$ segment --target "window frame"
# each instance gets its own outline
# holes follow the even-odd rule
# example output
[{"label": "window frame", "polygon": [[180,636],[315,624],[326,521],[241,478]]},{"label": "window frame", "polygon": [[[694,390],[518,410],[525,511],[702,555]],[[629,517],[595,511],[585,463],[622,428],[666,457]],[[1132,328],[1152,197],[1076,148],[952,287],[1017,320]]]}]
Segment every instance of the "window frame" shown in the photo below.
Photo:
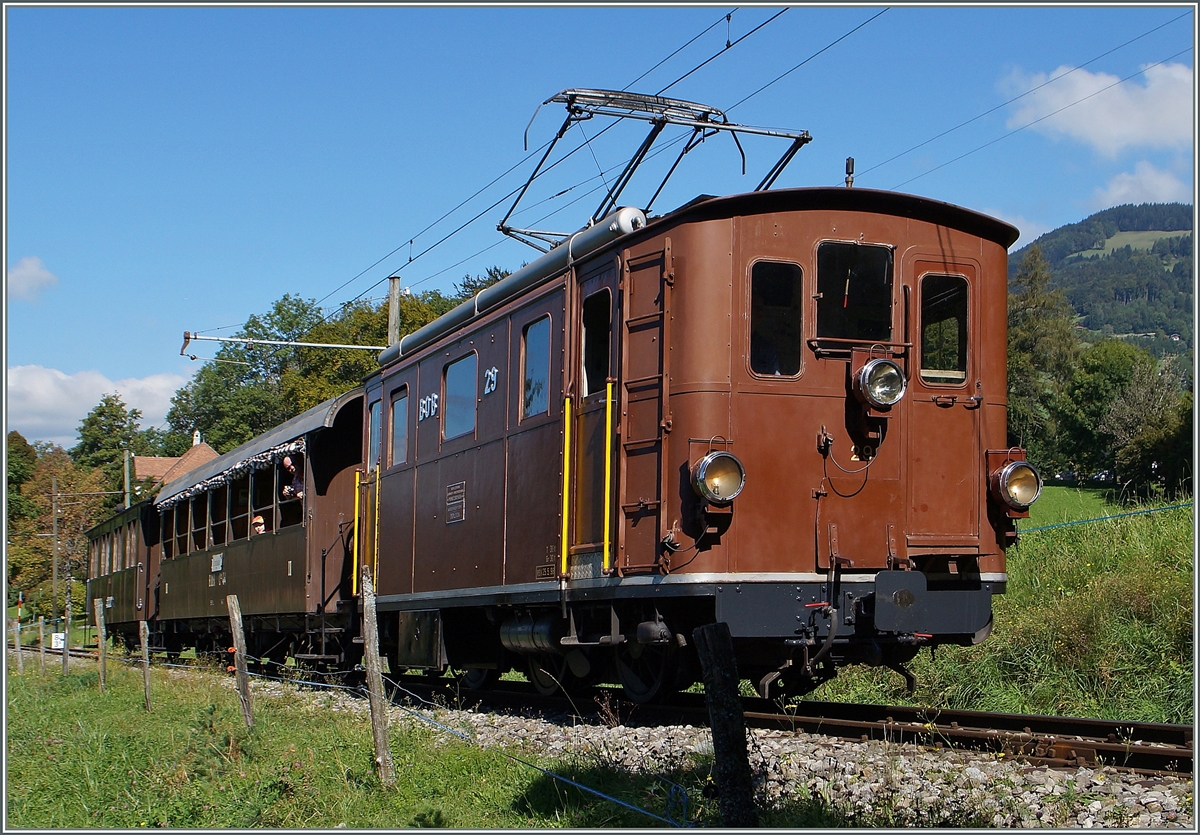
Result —
[{"label": "window frame", "polygon": [[[924,272],[918,279],[917,340],[917,378],[923,386],[932,387],[961,388],[966,387],[971,376],[971,365],[972,355],[970,337],[972,328],[971,319],[971,283],[967,275],[957,272],[931,272]],[[926,376],[925,357],[925,324],[926,282],[930,279],[956,279],[965,292],[961,339],[962,370],[952,369],[927,369],[932,372],[962,374],[962,379],[932,379]]]},{"label": "window frame", "polygon": [[[804,291],[805,271],[801,264],[792,260],[777,258],[759,258],[750,263],[747,275],[747,294],[745,352],[746,367],[754,378],[764,380],[795,380],[802,376],[804,371],[804,327],[805,323],[804,308]],[[753,363],[754,303],[754,271],[761,263],[795,268],[796,274],[794,308],[799,319],[796,332],[796,360],[797,370],[790,374],[769,374],[755,370]]]},{"label": "window frame", "polygon": [[[552,316],[547,312],[521,326],[520,347],[520,363],[519,390],[517,394],[518,406],[518,422],[523,423],[528,420],[547,417],[551,412],[550,384],[552,370],[552,347],[551,340],[553,325]],[[526,411],[526,383],[529,378],[528,374],[529,364],[528,336],[532,328],[544,325],[546,338],[544,392],[545,408],[539,411]]]},{"label": "window frame", "polygon": [[[479,355],[477,351],[471,350],[455,359],[443,364],[441,375],[441,396],[439,420],[440,436],[443,443],[459,440],[465,437],[474,437],[478,429],[479,418],[478,414],[479,400]],[[470,360],[473,364],[471,396],[471,427],[453,435],[447,435],[447,416],[452,413],[449,386],[450,370],[454,367]],[[460,393],[457,397],[463,397]]]},{"label": "window frame", "polygon": [[[893,344],[897,342],[897,331],[896,314],[898,286],[903,282],[898,279],[897,249],[895,245],[876,241],[833,239],[825,239],[816,242],[813,254],[813,283],[812,292],[813,304],[812,333],[816,340],[837,340],[842,342]],[[889,286],[887,295],[888,317],[888,336],[884,338],[868,336],[841,336],[822,333],[822,311],[828,309],[823,305],[824,295],[822,288],[821,251],[826,246],[854,247],[858,248],[865,247],[882,250],[887,253],[890,267],[888,277]]]},{"label": "window frame", "polygon": [[[392,390],[389,394],[389,425],[386,468],[390,469],[394,467],[403,466],[409,463],[410,425],[409,427],[410,411],[409,405],[410,399],[409,385],[405,383]],[[396,417],[396,404],[402,398],[404,402],[403,413],[403,425],[404,429],[403,444],[404,448],[402,460],[397,461],[395,456],[397,444],[396,433],[397,424]]]}]

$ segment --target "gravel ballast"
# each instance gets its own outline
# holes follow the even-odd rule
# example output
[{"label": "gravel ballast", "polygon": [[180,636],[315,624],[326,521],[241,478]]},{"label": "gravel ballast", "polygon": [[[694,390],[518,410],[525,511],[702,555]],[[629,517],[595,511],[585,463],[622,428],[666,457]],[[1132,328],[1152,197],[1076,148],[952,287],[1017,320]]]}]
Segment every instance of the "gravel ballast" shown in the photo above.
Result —
[{"label": "gravel ballast", "polygon": [[[814,799],[843,814],[849,825],[986,826],[1014,828],[1194,828],[1193,782],[1188,775],[1153,777],[1123,772],[1108,767],[1061,769],[1033,766],[992,754],[877,741],[852,741],[799,732],[749,729],[748,750],[759,806],[767,808]],[[625,771],[658,774],[711,761],[712,739],[708,728],[691,726],[640,726],[567,715],[522,715],[511,712],[460,710],[427,706],[390,709],[390,724],[423,723],[448,741],[458,738],[521,755],[601,762]],[[339,691],[301,691],[332,709],[368,713],[367,702]],[[294,686],[258,680],[253,687],[259,692]]]}]

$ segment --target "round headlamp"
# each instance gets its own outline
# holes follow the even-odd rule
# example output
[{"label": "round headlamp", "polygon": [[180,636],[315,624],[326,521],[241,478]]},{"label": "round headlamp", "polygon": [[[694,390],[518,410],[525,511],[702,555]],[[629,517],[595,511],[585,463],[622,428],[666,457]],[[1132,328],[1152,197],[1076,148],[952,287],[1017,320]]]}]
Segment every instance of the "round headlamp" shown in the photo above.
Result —
[{"label": "round headlamp", "polygon": [[897,403],[904,395],[906,388],[906,382],[903,371],[897,363],[889,359],[875,358],[865,363],[859,370],[855,378],[855,387],[865,401],[875,408],[889,408]]},{"label": "round headlamp", "polygon": [[998,496],[1004,503],[1017,510],[1025,510],[1039,497],[1042,487],[1042,479],[1036,468],[1026,461],[1012,461],[1005,465],[995,476],[995,489]]},{"label": "round headlamp", "polygon": [[693,487],[700,496],[713,504],[722,505],[730,503],[742,490],[745,484],[745,470],[739,459],[730,453],[723,451],[708,452],[695,466],[692,475]]}]

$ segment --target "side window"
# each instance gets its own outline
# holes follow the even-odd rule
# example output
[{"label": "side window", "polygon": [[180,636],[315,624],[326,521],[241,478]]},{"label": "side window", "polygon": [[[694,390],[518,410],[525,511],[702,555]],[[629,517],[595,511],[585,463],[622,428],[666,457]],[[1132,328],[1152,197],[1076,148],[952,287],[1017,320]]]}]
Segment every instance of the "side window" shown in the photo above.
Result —
[{"label": "side window", "polygon": [[610,293],[607,288],[588,297],[583,303],[583,368],[582,397],[604,392],[609,371],[611,321],[611,310]]},{"label": "side window", "polygon": [[192,537],[191,550],[202,550],[207,549],[208,493],[203,493],[191,499]]},{"label": "side window", "polygon": [[223,484],[212,491],[210,503],[211,527],[210,533],[213,546],[225,545],[227,537],[228,503],[229,490],[228,485]]},{"label": "side window", "polygon": [[173,539],[175,507],[171,507],[161,512],[160,518],[161,524],[160,540],[163,559],[170,559],[175,556],[174,537]]},{"label": "side window", "polygon": [[446,365],[444,376],[443,438],[447,440],[473,432],[476,424],[477,372],[477,356],[474,353]]},{"label": "side window", "polygon": [[250,478],[248,473],[237,478],[231,485],[231,539],[246,539],[249,533],[250,485]]},{"label": "side window", "polygon": [[802,273],[796,264],[761,261],[753,264],[751,277],[750,352],[750,366],[754,373],[767,376],[793,376],[799,373],[801,360],[801,323]]},{"label": "side window", "polygon": [[190,549],[188,544],[189,534],[189,510],[190,502],[182,501],[176,505],[175,528],[176,554],[183,555],[189,553]]},{"label": "side window", "polygon": [[928,275],[921,280],[921,356],[920,377],[924,382],[958,384],[966,381],[967,361],[967,340],[968,283],[962,276]]},{"label": "side window", "polygon": [[[251,471],[252,526],[261,519],[264,532],[274,530],[274,515],[276,484],[276,475],[274,466],[261,469],[256,469]],[[258,533],[256,529],[251,533]]]},{"label": "side window", "polygon": [[551,318],[546,316],[526,326],[523,333],[522,356],[522,376],[523,384],[521,418],[549,413],[550,333]]},{"label": "side window", "polygon": [[388,467],[407,463],[408,439],[408,416],[407,412],[408,388],[404,386],[392,393],[390,408],[390,434],[388,452]]},{"label": "side window", "polygon": [[367,467],[368,471],[373,471],[378,464],[380,453],[382,408],[382,400],[375,400],[368,406],[368,454]]},{"label": "side window", "polygon": [[891,338],[893,263],[893,251],[889,247],[849,243],[827,242],[818,247],[817,270],[817,336],[821,337],[890,342]]}]

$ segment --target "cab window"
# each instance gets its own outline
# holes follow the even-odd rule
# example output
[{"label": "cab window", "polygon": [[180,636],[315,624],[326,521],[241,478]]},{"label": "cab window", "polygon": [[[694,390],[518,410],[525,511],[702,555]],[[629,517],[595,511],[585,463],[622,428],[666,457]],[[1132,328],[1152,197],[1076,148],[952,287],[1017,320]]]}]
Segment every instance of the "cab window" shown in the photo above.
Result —
[{"label": "cab window", "polygon": [[750,353],[750,369],[756,374],[767,376],[794,376],[800,372],[801,350],[801,270],[796,264],[761,261],[753,265],[751,274]]},{"label": "cab window", "polygon": [[893,251],[889,247],[851,243],[825,242],[818,247],[817,270],[817,336],[838,339],[890,342],[893,274]]},{"label": "cab window", "polygon": [[367,467],[368,471],[373,471],[379,463],[382,422],[381,400],[375,400],[368,405],[368,454]]},{"label": "cab window", "polygon": [[923,277],[921,285],[921,356],[920,377],[925,382],[948,384],[962,383],[966,380],[967,362],[967,321],[968,285],[964,277],[948,275],[930,275]]},{"label": "cab window", "polygon": [[605,392],[609,369],[611,322],[611,295],[607,288],[591,295],[584,301],[582,313],[583,335],[583,364],[582,397]]}]

